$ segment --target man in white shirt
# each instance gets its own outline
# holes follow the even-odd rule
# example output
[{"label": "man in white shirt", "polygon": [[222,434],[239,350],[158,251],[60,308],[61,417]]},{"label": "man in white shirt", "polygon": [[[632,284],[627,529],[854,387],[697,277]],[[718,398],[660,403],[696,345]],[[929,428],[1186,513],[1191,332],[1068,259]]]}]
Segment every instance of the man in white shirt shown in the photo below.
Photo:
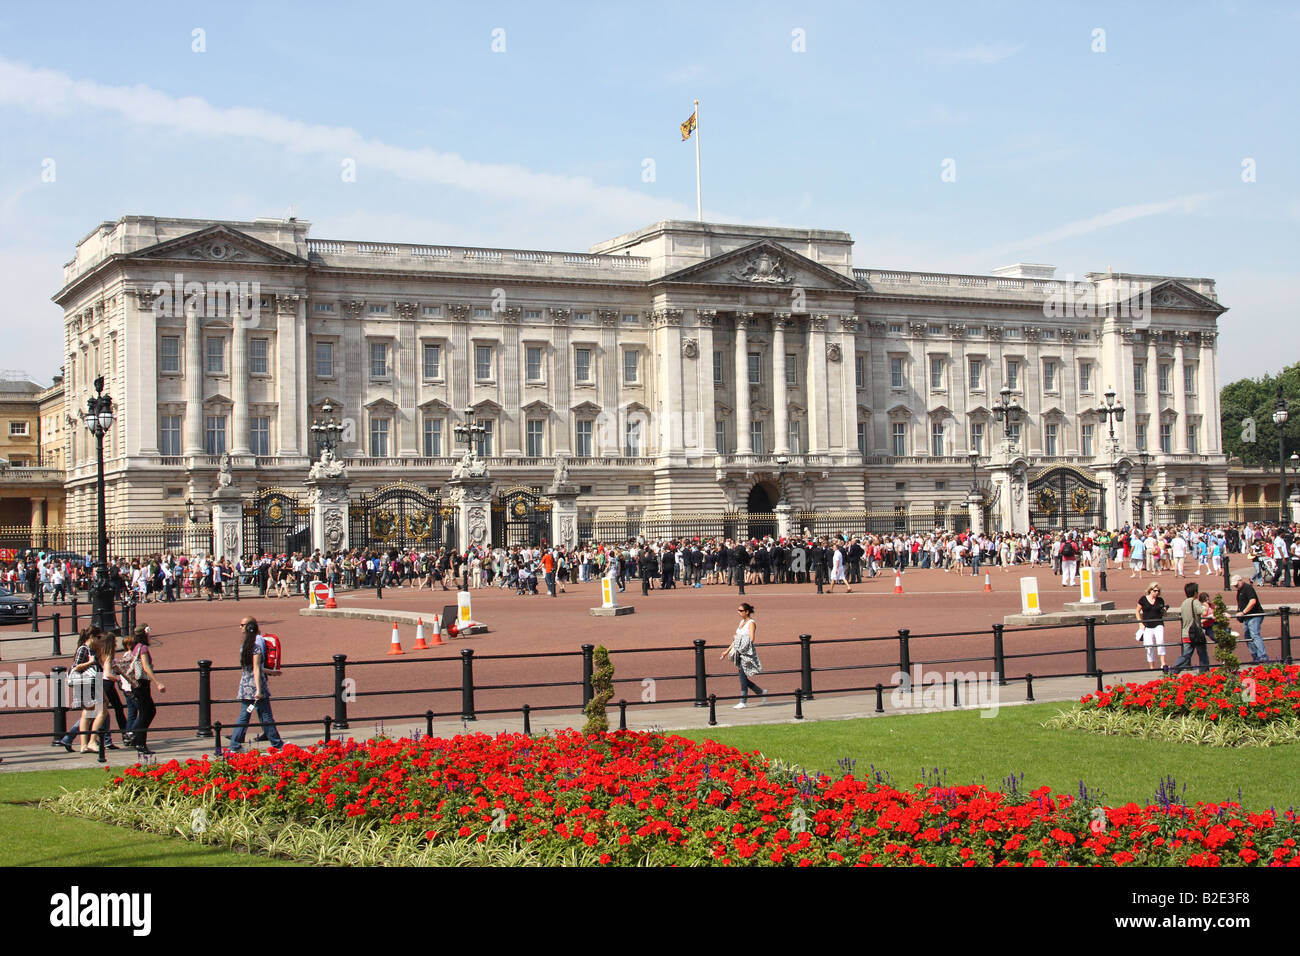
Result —
[{"label": "man in white shirt", "polygon": [[1184,564],[1187,551],[1187,542],[1181,533],[1175,533],[1171,543],[1171,550],[1176,577],[1185,577],[1184,568]]},{"label": "man in white shirt", "polygon": [[1288,587],[1292,586],[1290,570],[1290,552],[1280,527],[1274,539],[1274,558],[1277,564],[1277,570],[1272,584]]}]

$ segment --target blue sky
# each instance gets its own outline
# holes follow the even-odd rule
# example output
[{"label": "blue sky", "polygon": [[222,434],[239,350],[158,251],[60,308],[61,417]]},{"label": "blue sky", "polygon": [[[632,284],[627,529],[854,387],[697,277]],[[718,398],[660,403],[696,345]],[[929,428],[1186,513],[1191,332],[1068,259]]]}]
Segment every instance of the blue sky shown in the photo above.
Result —
[{"label": "blue sky", "polygon": [[[1293,288],[1300,251],[1299,5],[1254,3],[1084,4],[990,3],[443,4],[370,2],[363,4],[13,4],[0,5],[0,266],[6,289],[6,364],[45,382],[61,363],[61,313],[50,301],[77,241],[101,221],[136,214],[244,219],[297,214],[318,237],[576,250],[664,217],[694,218],[694,152],[676,130],[700,98],[705,219],[848,230],[859,267],[981,272],[1015,261],[1056,264],[1059,276],[1106,270],[1212,277],[1229,312],[1221,319],[1220,384],[1300,360],[1300,322]],[[356,161],[355,183],[340,175],[348,159]],[[940,179],[948,159],[955,163],[955,182]]]}]

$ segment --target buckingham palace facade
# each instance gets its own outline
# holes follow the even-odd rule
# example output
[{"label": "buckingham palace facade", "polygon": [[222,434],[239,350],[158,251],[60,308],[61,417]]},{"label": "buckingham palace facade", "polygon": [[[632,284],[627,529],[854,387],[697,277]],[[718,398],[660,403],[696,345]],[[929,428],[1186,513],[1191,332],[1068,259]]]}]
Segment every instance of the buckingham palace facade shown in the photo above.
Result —
[{"label": "buckingham palace facade", "polygon": [[[327,401],[343,424],[338,454],[359,497],[399,482],[437,491],[463,454],[454,432],[472,408],[477,449],[499,488],[545,489],[562,462],[575,486],[580,526],[658,515],[771,512],[782,498],[795,510],[947,514],[963,524],[973,484],[997,526],[1021,525],[1060,507],[1116,526],[1132,516],[1142,489],[1155,508],[1190,513],[1226,501],[1226,465],[1220,441],[1216,355],[1218,304],[1213,280],[1103,272],[1061,281],[1050,266],[1017,265],[977,275],[855,269],[847,232],[663,221],[576,253],[311,239],[308,223],[292,219],[232,222],[131,216],[102,224],[81,240],[54,301],[65,311],[65,393],[70,415],[83,408],[99,375],[119,412],[104,444],[110,521],[180,522],[211,499],[228,453],[232,486],[249,497],[264,489],[300,490],[318,451],[312,426]],[[67,430],[67,520],[95,520],[96,445],[84,428]],[[1071,472],[1090,492],[1043,486],[1048,472]],[[1010,428],[998,416],[1006,388],[1024,413]],[[1099,412],[1109,392],[1126,413],[1120,422]]]}]

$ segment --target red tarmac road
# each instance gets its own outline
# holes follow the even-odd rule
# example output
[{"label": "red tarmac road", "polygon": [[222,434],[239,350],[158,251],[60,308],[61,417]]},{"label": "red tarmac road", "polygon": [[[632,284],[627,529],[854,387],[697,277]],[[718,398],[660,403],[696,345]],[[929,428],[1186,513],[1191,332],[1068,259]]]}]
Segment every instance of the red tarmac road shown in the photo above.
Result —
[{"label": "red tarmac road", "polygon": [[[270,684],[277,721],[316,721],[333,712],[333,654],[344,653],[357,698],[348,705],[353,734],[369,733],[379,718],[400,734],[421,726],[426,709],[444,718],[461,714],[462,649],[473,648],[476,711],[518,712],[523,704],[569,710],[581,707],[582,643],[603,644],[612,651],[616,682],[614,700],[668,702],[694,699],[694,639],[707,641],[708,690],[723,699],[738,695],[736,671],[718,656],[729,644],[738,620],[736,588],[710,585],[641,595],[635,580],[619,601],[636,606],[635,614],[615,618],[591,617],[589,608],[600,603],[597,583],[575,584],[557,598],[522,596],[493,588],[473,591],[473,615],[491,631],[423,651],[413,651],[414,628],[400,630],[405,655],[388,657],[391,624],[299,616],[299,598],[139,605],[137,616],[163,642],[153,653],[166,691],[153,695],[160,706],[154,736],[169,736],[161,728],[197,724],[197,660],[212,660],[213,719],[229,726],[237,719],[239,620],[247,614],[283,640],[286,670]],[[894,575],[884,573],[846,593],[818,596],[811,585],[748,586],[745,599],[756,607],[757,643],[765,671],[758,681],[775,694],[791,695],[799,682],[798,634],[811,634],[815,692],[893,684],[899,661],[898,628],[910,628],[910,660],[932,672],[992,672],[992,625],[1019,611],[1019,578],[1037,576],[1045,611],[1058,610],[1079,596],[1076,588],[1064,589],[1046,568],[990,573],[994,593],[982,593],[984,577],[915,569],[903,575],[904,595],[893,594]],[[1005,639],[1007,677],[1084,672],[1083,625],[1053,630],[1008,630]],[[403,588],[339,594],[339,605],[423,612],[427,623],[456,593]],[[1109,673],[1145,667],[1143,653],[1134,640],[1135,623],[1098,627],[1099,667]],[[5,714],[0,734],[49,734],[49,715]],[[1121,608],[1134,607],[1142,589],[1127,573],[1111,574],[1109,598]],[[1183,582],[1162,576],[1171,605],[1180,602]],[[64,660],[24,661],[28,673],[43,671]],[[1292,592],[1267,589],[1260,595],[1271,604]],[[1200,579],[1212,594],[1223,590],[1219,579]],[[4,637],[18,637],[26,630],[20,624],[0,631]],[[1277,622],[1268,620],[1264,637],[1276,637]],[[0,670],[15,673],[18,662],[4,661]]]}]

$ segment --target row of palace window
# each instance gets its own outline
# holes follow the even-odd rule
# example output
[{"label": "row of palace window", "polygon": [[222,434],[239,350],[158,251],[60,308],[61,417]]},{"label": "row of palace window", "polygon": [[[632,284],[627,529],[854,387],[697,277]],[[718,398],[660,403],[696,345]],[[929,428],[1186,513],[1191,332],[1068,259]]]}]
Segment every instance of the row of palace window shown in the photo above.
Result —
[{"label": "row of palace window", "polygon": [[[183,416],[170,414],[160,416],[160,449],[163,456],[181,456]],[[378,416],[369,419],[369,456],[389,457],[392,451],[392,419]],[[444,419],[427,417],[423,422],[422,453],[425,457],[441,457],[450,453],[445,441]],[[206,415],[204,432],[205,452],[211,456],[227,452],[227,415]],[[254,415],[249,420],[249,446],[252,454],[265,457],[271,454],[271,417]],[[640,418],[624,421],[623,455],[636,458],[644,454],[645,424]],[[525,422],[525,456],[545,457],[546,421],[531,418]],[[575,455],[590,458],[596,453],[594,442],[596,423],[588,418],[575,421]],[[1046,457],[1062,454],[1062,425],[1050,421],[1042,425],[1043,453]],[[907,455],[909,430],[907,422],[890,422],[890,454],[901,457]],[[1088,423],[1079,425],[1079,454],[1088,458],[1097,453],[1095,425]],[[766,422],[750,422],[751,447],[754,454],[768,454]],[[482,456],[494,455],[495,421],[487,419],[480,421],[485,430],[475,449]],[[985,422],[970,422],[968,448],[987,455]],[[930,455],[947,455],[945,423],[931,423]],[[803,454],[802,423],[794,418],[789,422],[788,443],[790,454]],[[1173,453],[1173,422],[1159,423],[1159,446],[1162,453]],[[869,422],[857,422],[857,448],[862,455],[869,455]],[[728,452],[726,421],[715,422],[715,444],[720,455]],[[1186,425],[1187,452],[1199,454],[1199,430],[1196,422]],[[1137,424],[1137,452],[1147,451],[1147,423]],[[1021,437],[1021,423],[1010,426],[1010,438],[1018,444]],[[316,458],[320,449],[312,448],[312,456]]]},{"label": "row of palace window", "polygon": [[[393,377],[391,343],[371,341],[369,345],[369,371],[371,380],[384,380]],[[254,336],[248,339],[248,370],[251,375],[270,375],[270,338]],[[436,381],[444,380],[444,357],[442,344],[422,343],[421,368],[423,380]],[[474,380],[489,383],[496,380],[496,345],[474,345]],[[162,374],[181,374],[181,337],[163,335],[160,344],[159,369]],[[316,378],[331,379],[337,376],[335,342],[318,340],[314,345]],[[545,346],[525,346],[524,382],[544,384],[546,375]],[[210,337],[205,340],[205,370],[209,375],[226,373],[226,337]],[[574,349],[573,379],[576,384],[594,384],[594,349],[579,347]],[[622,378],[624,385],[641,383],[641,349],[623,349]],[[929,362],[930,391],[945,391],[949,358],[931,355]],[[985,391],[986,361],[981,358],[967,359],[968,391]],[[1043,360],[1041,381],[1044,393],[1059,391],[1061,366],[1057,360]],[[897,390],[907,387],[907,356],[890,356],[890,387]],[[764,364],[760,352],[749,352],[747,373],[749,385],[762,385]],[[1002,382],[1011,390],[1018,391],[1022,365],[1021,360],[1006,359]],[[1174,366],[1168,362],[1157,364],[1158,393],[1172,394]],[[797,353],[785,354],[785,384],[790,387],[798,387],[800,361]],[[1093,391],[1093,362],[1078,363],[1078,390],[1084,394]],[[868,387],[868,355],[859,352],[855,358],[856,388]],[[1147,392],[1147,362],[1134,360],[1134,392]],[[1183,366],[1183,388],[1186,395],[1197,393],[1197,365],[1189,364]],[[713,383],[724,384],[725,352],[713,351]]]}]

